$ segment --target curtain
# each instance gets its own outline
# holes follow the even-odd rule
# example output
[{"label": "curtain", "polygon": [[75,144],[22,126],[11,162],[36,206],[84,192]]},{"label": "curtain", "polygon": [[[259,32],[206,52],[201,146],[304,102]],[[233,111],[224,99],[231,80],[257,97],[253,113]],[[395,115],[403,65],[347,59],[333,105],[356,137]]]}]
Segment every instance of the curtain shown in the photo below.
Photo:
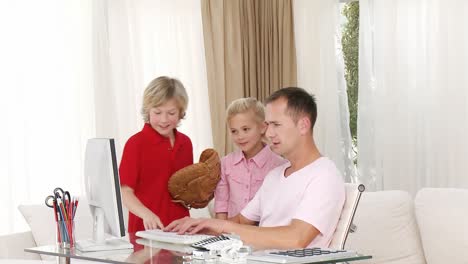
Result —
[{"label": "curtain", "polygon": [[202,0],[203,31],[205,43],[210,103],[213,133],[214,147],[223,155],[233,151],[233,146],[227,132],[225,118],[225,110],[231,101],[243,97],[254,97],[261,101],[269,96],[272,92],[287,86],[294,86],[296,82],[296,59],[293,28],[292,5],[290,0],[252,1],[248,0],[232,1]]},{"label": "curtain", "polygon": [[341,31],[339,23],[339,7],[338,0],[331,1],[313,0],[294,0],[294,30],[296,42],[297,62],[297,80],[298,86],[303,88],[315,95],[318,108],[318,116],[314,131],[314,138],[322,154],[333,160],[347,182],[358,182],[356,171],[353,161],[352,143],[349,125],[349,113],[346,88],[346,83],[344,77],[344,68],[343,55],[341,51]]},{"label": "curtain", "polygon": [[0,233],[4,234],[16,231],[26,230],[26,224],[17,209],[17,205],[26,203],[44,204],[45,197],[51,194],[54,188],[60,186],[65,187],[73,194],[81,193],[82,157],[87,138],[95,136],[94,115],[95,110],[91,69],[91,34],[90,36],[91,1],[74,1],[52,0],[43,1],[19,0],[19,1],[0,1],[0,31],[2,38],[0,45],[0,118],[2,122],[0,132],[0,175],[2,190],[0,194],[0,208],[2,216],[0,220]]},{"label": "curtain", "polygon": [[468,2],[463,0],[414,0],[386,1],[360,0],[360,40],[358,146],[358,165],[360,174],[367,185],[377,190],[402,189],[414,194],[422,187],[457,187],[468,188],[468,164],[466,160],[468,153],[468,29]]},{"label": "curtain", "polygon": [[[195,161],[204,149],[212,146],[211,121],[210,122],[206,68],[200,7],[200,2],[179,0],[172,1],[152,0],[133,1],[129,0],[103,0],[94,2],[94,66],[95,80],[99,89],[96,89],[96,103],[102,107],[102,111],[96,113],[97,123],[96,132],[98,136],[116,137],[121,148],[130,136],[141,130],[143,123],[141,116],[141,104],[143,92],[149,82],[156,77],[166,75],[177,78],[185,85],[189,98],[189,102],[186,117],[181,122],[179,130],[189,136],[193,141]],[[109,119],[109,116],[119,116],[116,120]]]},{"label": "curtain", "polygon": [[0,234],[26,230],[27,226],[16,208],[20,204],[43,204],[45,198],[56,187],[60,186],[70,191],[73,195],[83,195],[83,158],[87,139],[94,137],[115,137],[119,161],[122,148],[129,136],[141,130],[143,123],[140,113],[143,90],[149,81],[159,75],[169,75],[180,79],[187,89],[189,100],[187,116],[181,123],[180,130],[192,139],[195,158],[205,147],[212,147],[205,60],[200,7],[200,1],[181,1],[65,0],[19,1],[0,1],[0,31],[3,37],[0,46],[0,117],[2,121],[0,132],[0,176],[2,180]]}]

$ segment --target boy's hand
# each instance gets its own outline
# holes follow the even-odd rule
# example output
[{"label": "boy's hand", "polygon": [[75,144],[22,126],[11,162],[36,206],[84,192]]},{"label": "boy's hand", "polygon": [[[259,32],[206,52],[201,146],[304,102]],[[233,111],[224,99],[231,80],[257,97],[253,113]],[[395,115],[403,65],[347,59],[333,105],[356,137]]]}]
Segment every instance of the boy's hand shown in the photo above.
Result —
[{"label": "boy's hand", "polygon": [[142,218],[145,229],[145,230],[154,229],[163,229],[164,227],[159,217],[155,214],[150,211],[149,211]]}]

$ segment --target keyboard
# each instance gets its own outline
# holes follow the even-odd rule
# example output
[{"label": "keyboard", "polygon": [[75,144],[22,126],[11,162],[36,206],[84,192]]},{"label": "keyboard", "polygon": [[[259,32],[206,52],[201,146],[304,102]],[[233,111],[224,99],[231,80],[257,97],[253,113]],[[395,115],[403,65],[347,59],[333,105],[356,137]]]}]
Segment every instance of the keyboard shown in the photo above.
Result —
[{"label": "keyboard", "polygon": [[175,232],[165,232],[159,229],[150,230],[140,231],[136,232],[136,236],[150,240],[168,243],[181,244],[189,245],[200,241],[209,238],[214,237],[209,235],[180,235]]},{"label": "keyboard", "polygon": [[220,251],[225,248],[228,247],[237,246],[241,247],[243,244],[241,240],[237,239],[234,238],[228,235],[219,235],[221,236],[217,236],[206,239],[192,244],[191,246],[198,249],[214,251]]},{"label": "keyboard", "polygon": [[167,250],[190,254],[196,249],[188,245],[182,244],[168,243],[140,238],[136,239],[136,243],[144,246],[148,246],[152,248],[164,249]]},{"label": "keyboard", "polygon": [[108,251],[111,250],[133,249],[133,244],[131,244],[128,240],[119,238],[109,238],[105,239],[104,243],[98,243],[93,240],[90,239],[86,240],[80,240],[76,242],[76,249],[82,252]]},{"label": "keyboard", "polygon": [[354,251],[346,250],[338,250],[318,248],[305,248],[307,249],[285,250],[273,250],[257,251],[247,256],[247,260],[254,261],[266,262],[279,263],[313,263],[315,262],[320,263],[328,261],[334,261],[341,260],[345,261],[350,258],[355,257],[359,255]]}]

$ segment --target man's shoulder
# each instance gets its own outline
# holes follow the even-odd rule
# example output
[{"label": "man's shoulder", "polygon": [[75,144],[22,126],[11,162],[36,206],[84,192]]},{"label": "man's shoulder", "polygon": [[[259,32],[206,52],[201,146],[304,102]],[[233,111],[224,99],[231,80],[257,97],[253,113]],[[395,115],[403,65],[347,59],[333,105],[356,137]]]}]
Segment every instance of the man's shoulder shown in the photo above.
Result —
[{"label": "man's shoulder", "polygon": [[302,173],[306,173],[311,179],[316,182],[321,182],[326,184],[329,183],[340,185],[344,184],[343,178],[341,173],[333,161],[327,157],[321,157],[309,165],[305,168],[306,170]]},{"label": "man's shoulder", "polygon": [[327,157],[321,157],[311,163],[307,166],[305,168],[306,170],[311,171],[321,171],[319,172],[327,171],[330,173],[338,173],[339,175],[339,169],[338,171],[337,167],[333,161]]}]

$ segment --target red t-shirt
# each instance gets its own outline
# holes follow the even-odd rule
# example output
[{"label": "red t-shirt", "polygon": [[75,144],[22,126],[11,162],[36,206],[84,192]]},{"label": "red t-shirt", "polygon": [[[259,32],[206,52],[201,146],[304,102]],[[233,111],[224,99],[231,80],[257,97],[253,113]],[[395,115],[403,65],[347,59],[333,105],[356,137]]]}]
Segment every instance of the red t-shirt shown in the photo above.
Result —
[{"label": "red t-shirt", "polygon": [[[178,170],[187,166],[193,164],[193,149],[191,141],[186,135],[175,130],[175,140],[173,148],[168,138],[162,136],[148,124],[146,123],[142,131],[132,136],[125,145],[119,169],[121,186],[126,185],[133,189],[136,196],[142,203],[159,217],[165,226],[175,220],[189,215],[189,211],[181,205],[173,202],[168,190],[168,181],[171,175]],[[143,220],[129,212],[128,231],[133,232],[144,230]]]}]

